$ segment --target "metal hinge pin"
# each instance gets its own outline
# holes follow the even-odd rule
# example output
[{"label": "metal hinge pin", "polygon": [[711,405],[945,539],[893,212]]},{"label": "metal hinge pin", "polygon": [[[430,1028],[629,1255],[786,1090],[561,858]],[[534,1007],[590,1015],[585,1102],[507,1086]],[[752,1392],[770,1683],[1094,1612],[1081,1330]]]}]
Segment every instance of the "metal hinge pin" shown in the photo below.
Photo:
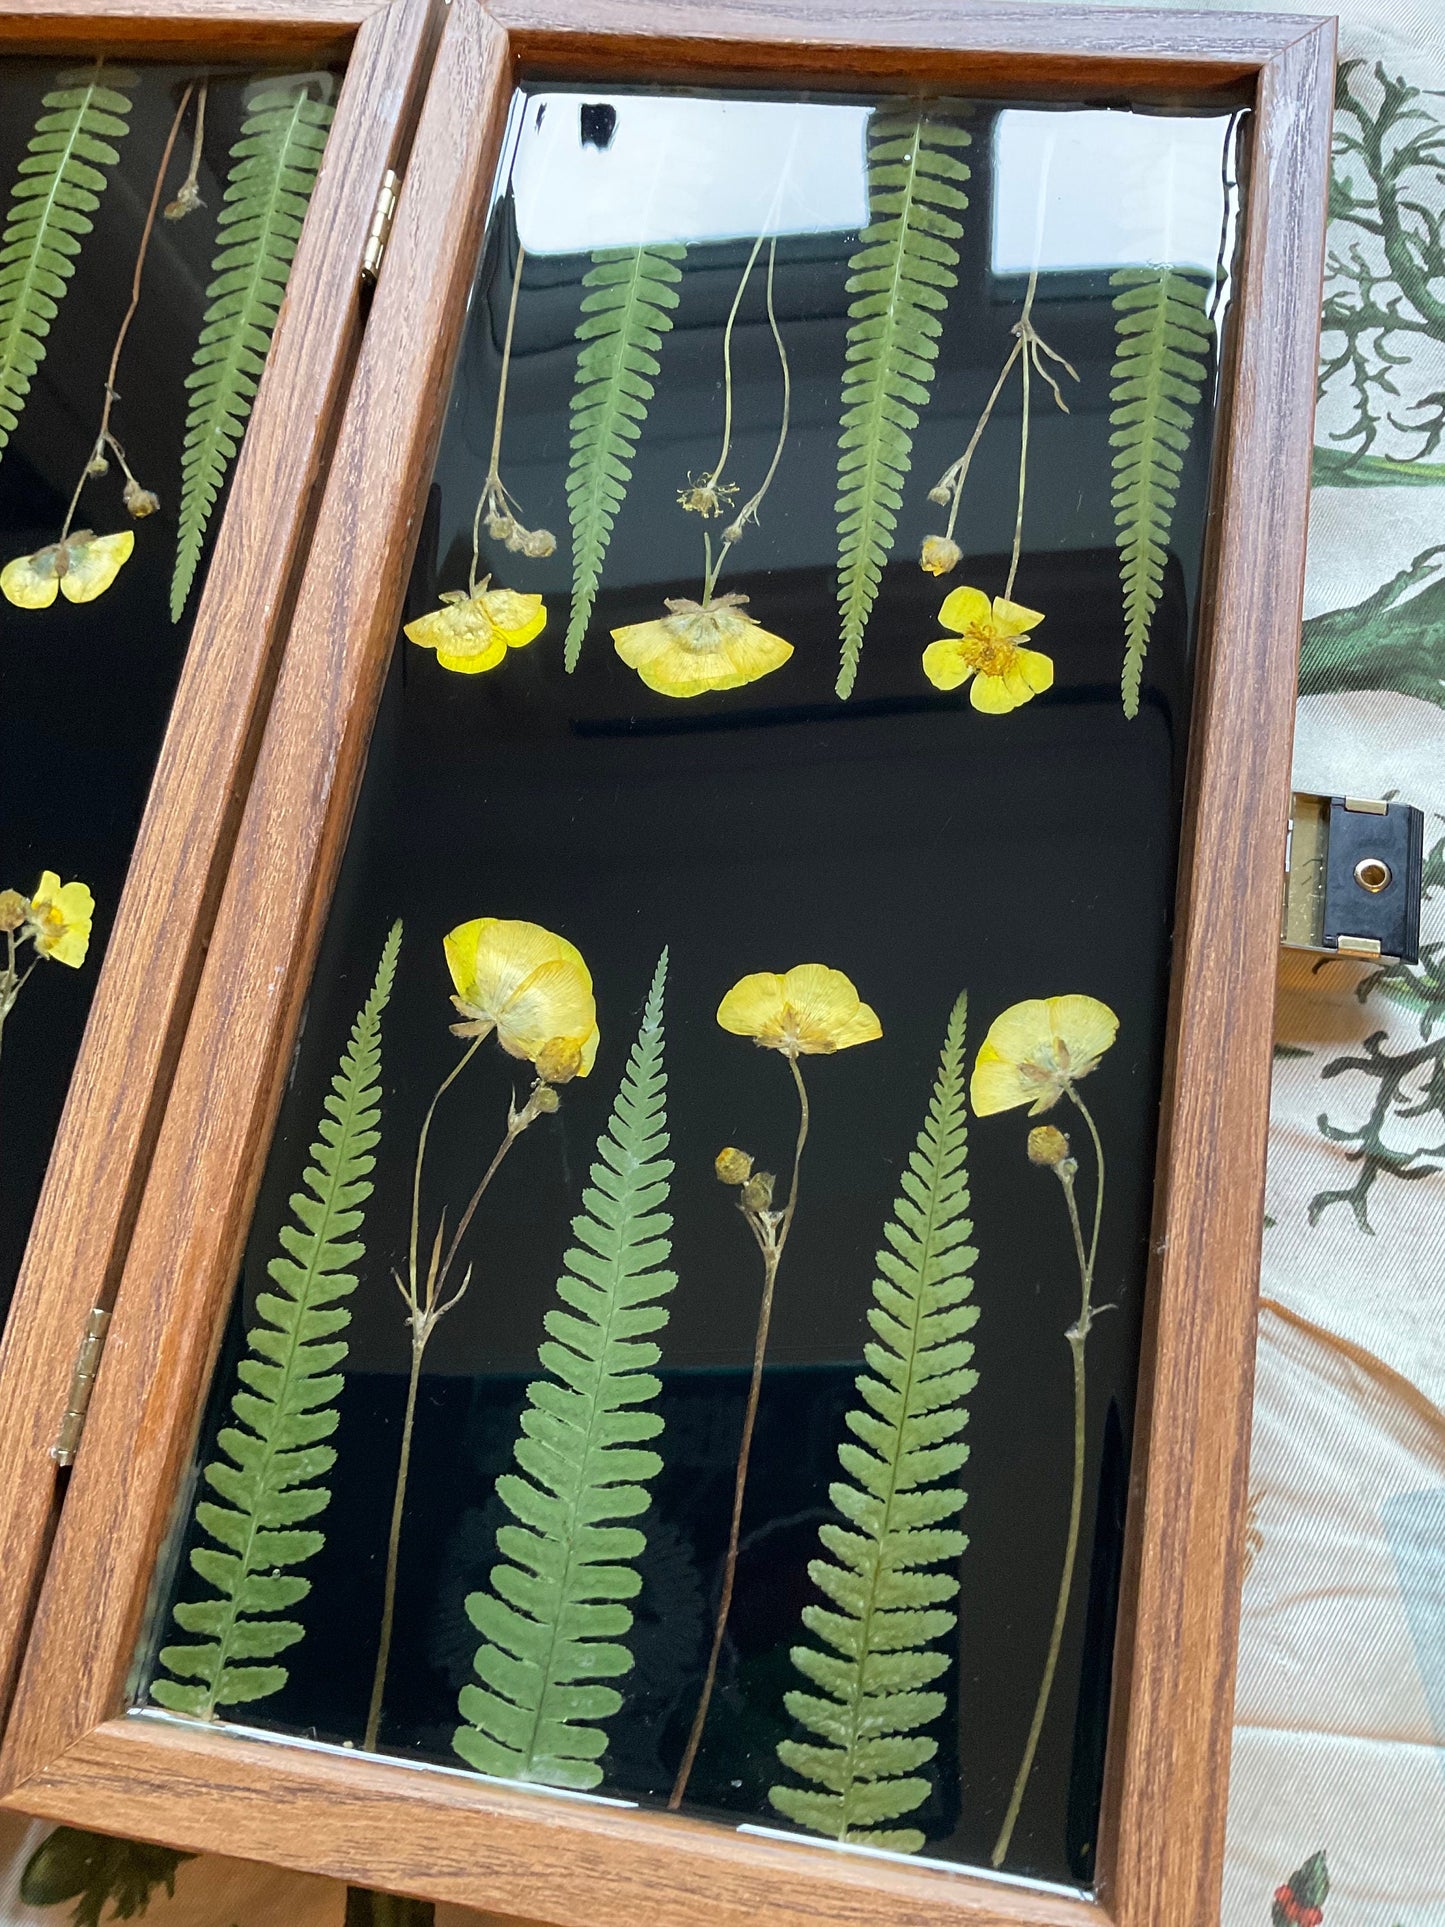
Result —
[{"label": "metal hinge pin", "polygon": [[109,1310],[96,1307],[89,1313],[70,1382],[67,1404],[51,1454],[57,1465],[64,1467],[73,1464],[82,1436],[91,1395],[103,1352],[111,1317]]},{"label": "metal hinge pin", "polygon": [[402,178],[396,171],[388,169],[383,176],[373,211],[364,249],[361,270],[363,281],[373,284],[377,278],[385,253],[395,216]]}]

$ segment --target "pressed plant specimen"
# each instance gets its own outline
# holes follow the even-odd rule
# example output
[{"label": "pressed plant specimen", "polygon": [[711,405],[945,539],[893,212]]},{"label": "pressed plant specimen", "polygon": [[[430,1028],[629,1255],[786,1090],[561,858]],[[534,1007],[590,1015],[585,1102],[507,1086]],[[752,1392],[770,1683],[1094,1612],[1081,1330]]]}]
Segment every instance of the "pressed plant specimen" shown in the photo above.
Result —
[{"label": "pressed plant specimen", "polygon": [[[56,872],[44,871],[31,897],[14,890],[0,891],[0,931],[5,941],[5,956],[0,968],[0,1041],[7,1021],[28,979],[42,961],[54,961],[78,969],[87,957],[95,903],[89,887],[79,880],[63,884]],[[20,947],[28,942],[34,952],[28,964],[21,967]]]},{"label": "pressed plant specimen", "polygon": [[[132,531],[101,535],[73,528],[86,482],[107,475],[112,456],[124,473],[123,504],[135,519],[151,515],[160,505],[156,495],[136,480],[112,425],[118,368],[129,330],[140,303],[142,276],[166,178],[193,87],[188,85],[181,93],[157,171],[134,263],[130,299],[114,342],[106,376],[99,429],[71,496],[57,540],[36,552],[10,561],[0,573],[0,592],[14,605],[30,609],[49,608],[60,594],[73,603],[92,602],[109,588],[135,547]],[[53,149],[35,157],[38,164],[56,164],[53,192],[62,207],[69,198],[86,210],[79,223],[85,230],[96,205],[95,190],[104,178],[75,157],[93,150],[118,158],[88,127],[124,129],[113,105],[126,106],[125,96],[105,91],[108,108],[73,106],[59,117],[64,121],[75,118],[74,154],[57,163]],[[35,249],[39,284],[44,286],[46,248],[39,234],[14,245]],[[56,139],[41,132],[36,140]]]},{"label": "pressed plant specimen", "polygon": [[407,638],[423,647],[435,650],[441,667],[463,674],[481,674],[501,664],[510,650],[525,646],[542,633],[548,614],[540,596],[490,586],[490,577],[480,577],[481,527],[510,551],[539,559],[555,552],[555,536],[546,528],[528,529],[517,516],[517,505],[501,479],[501,454],[519,300],[526,252],[519,242],[510,293],[488,469],[479,494],[472,522],[470,566],[466,591],[442,591],[442,607],[405,625]]},{"label": "pressed plant specimen", "polygon": [[614,629],[612,633],[618,655],[657,693],[682,698],[744,686],[780,668],[793,654],[793,646],[744,611],[747,595],[717,592],[718,579],[730,553],[756,519],[777,472],[789,436],[792,396],[790,363],[778,320],[775,294],[777,238],[768,236],[765,299],[767,321],[778,359],[782,390],[778,433],[771,459],[759,486],[733,514],[731,505],[740,485],[726,480],[733,439],[734,407],[733,339],[739,311],[765,242],[760,235],[752,246],[730,308],[723,335],[724,418],[720,451],[711,468],[678,493],[679,506],[706,519],[731,515],[715,553],[710,531],[703,531],[704,567],[699,599],[668,598],[666,616]]},{"label": "pressed plant specimen", "polygon": [[330,1502],[327,1478],[337,1455],[327,1441],[336,1430],[351,1296],[366,1247],[361,1237],[380,1135],[381,1019],[391,993],[402,932],[398,923],[387,938],[375,981],[352,1030],[324,1107],[299,1190],[289,1199],[293,1218],[278,1233],[283,1252],[267,1265],[273,1289],[259,1294],[231,1408],[234,1423],[218,1432],[218,1453],[202,1475],[212,1495],[196,1505],[195,1520],[210,1542],[191,1551],[190,1566],[214,1596],[175,1604],[174,1621],[191,1638],[162,1648],[150,1697],[162,1707],[207,1720],[223,1708],[267,1697],[286,1685],[287,1669],[271,1662],[302,1639],[306,1628],[284,1615],[308,1596],[311,1582],[298,1571],[320,1551],[325,1537],[312,1523]]},{"label": "pressed plant specimen", "polygon": [[876,108],[868,127],[869,222],[849,263],[849,316],[838,461],[838,590],[842,652],[836,693],[846,699],[854,687],[866,630],[894,539],[904,486],[911,469],[913,433],[930,398],[949,295],[956,286],[969,167],[958,157],[971,138],[940,102],[901,101]]},{"label": "pressed plant specimen", "polygon": [[964,1400],[977,1383],[970,1336],[979,1315],[973,1303],[964,1088],[966,997],[960,996],[951,1015],[927,1112],[876,1257],[865,1372],[854,1381],[860,1400],[846,1416],[849,1436],[838,1452],[843,1477],[829,1488],[840,1519],[819,1528],[823,1553],[808,1570],[825,1603],[805,1606],[802,1620],[812,1642],[793,1647],[791,1658],[808,1685],[785,1696],[788,1710],[812,1737],[779,1744],[779,1760],[801,1784],[781,1784],[770,1790],[771,1805],[795,1822],[840,1841],[913,1853],[925,1844],[921,1830],[888,1825],[920,1806],[931,1786],[922,1773],[938,1752],[926,1729],[942,1716],[947,1701],[936,1685],[950,1664],[938,1645],[957,1625],[958,1563],[968,1539],[952,1522],[966,1502],[957,1476],[966,1460]]},{"label": "pressed plant specimen", "polygon": [[467,1615],[482,1639],[474,1657],[477,1680],[462,1689],[454,1748],[469,1764],[486,1773],[560,1787],[588,1790],[601,1782],[607,1723],[623,1705],[614,1681],[632,1671],[631,1630],[645,1535],[635,1522],[649,1507],[648,1487],[663,1463],[650,1444],[660,1433],[657,1334],[667,1322],[666,1296],[671,1293],[668,1142],[662,1020],[666,959],[664,951],[583,1198],[539,1354],[544,1376],[529,1387],[511,1471],[498,1480],[497,1494],[513,1520],[497,1532],[499,1555],[486,1589],[466,1598]]},{"label": "pressed plant specimen", "polygon": [[741,978],[724,997],[716,1015],[721,1028],[781,1054],[788,1063],[799,1102],[799,1121],[786,1200],[775,1208],[776,1180],[771,1174],[755,1170],[751,1154],[727,1146],[715,1161],[718,1179],[738,1189],[738,1206],[762,1256],[763,1283],[718,1603],[702,1689],[668,1804],[673,1810],[681,1805],[700,1746],[715,1684],[733,1596],[749,1465],[778,1273],[796,1214],[802,1161],[810,1124],[809,1100],[799,1061],[803,1055],[828,1055],[882,1037],[880,1021],[844,973],[820,964],[803,964],[781,974],[761,971]]},{"label": "pressed plant specimen", "polygon": [[944,534],[925,537],[919,563],[926,572],[942,576],[958,566],[963,554],[955,536],[964,489],[976,453],[995,408],[1016,366],[1021,374],[1021,422],[1015,517],[1009,568],[1004,593],[991,602],[980,589],[956,589],[944,602],[940,618],[957,636],[931,644],[923,656],[924,672],[937,687],[951,690],[971,678],[970,701],[975,708],[992,713],[1006,713],[1052,685],[1053,665],[1048,657],[1017,642],[1045,619],[1042,613],[1012,601],[1021,557],[1026,504],[1033,378],[1037,375],[1048,387],[1059,410],[1069,412],[1051,362],[1077,381],[1075,369],[1045,342],[1032,318],[1039,271],[1031,272],[1020,317],[1012,329],[1013,343],[962,455],[946,471],[930,492],[930,499],[949,510]]},{"label": "pressed plant specimen", "polygon": [[[417,1401],[426,1351],[440,1321],[467,1293],[473,1272],[470,1263],[454,1283],[460,1250],[483,1198],[517,1139],[540,1117],[558,1110],[558,1087],[591,1072],[599,1041],[591,978],[579,951],[565,939],[531,922],[481,917],[453,928],[443,942],[461,1021],[451,1027],[466,1047],[433,1095],[420,1128],[413,1169],[409,1241],[405,1275],[394,1280],[406,1308],[411,1357],[387,1547],[381,1624],[363,1745],[373,1751],[379,1738],[394,1628],[396,1592]],[[493,1034],[507,1056],[530,1063],[535,1073],[532,1089],[520,1107],[510,1097],[502,1137],[448,1238],[445,1208],[438,1215],[429,1251],[422,1248],[423,1175],[429,1139],[440,1103]]]},{"label": "pressed plant specimen", "polygon": [[1078,1082],[1093,1071],[1117,1035],[1118,1019],[1110,1007],[1089,996],[1074,994],[1016,1003],[994,1020],[976,1058],[969,1094],[975,1114],[981,1117],[1026,1105],[1031,1116],[1042,1115],[1067,1096],[1086,1126],[1096,1160],[1092,1220],[1086,1239],[1076,1194],[1078,1167],[1067,1135],[1050,1123],[1031,1130],[1026,1148],[1031,1162],[1054,1172],[1063,1194],[1080,1281],[1080,1313],[1064,1333],[1072,1358],[1074,1416],[1072,1481],[1066,1544],[1048,1650],[1022,1758],[991,1859],[996,1868],[1005,1860],[1030,1778],[1057,1669],[1072,1589],[1081,1527],[1086,1437],[1086,1343],[1093,1324],[1105,1307],[1092,1302],[1105,1188],[1105,1152],[1093,1117],[1078,1089]]}]

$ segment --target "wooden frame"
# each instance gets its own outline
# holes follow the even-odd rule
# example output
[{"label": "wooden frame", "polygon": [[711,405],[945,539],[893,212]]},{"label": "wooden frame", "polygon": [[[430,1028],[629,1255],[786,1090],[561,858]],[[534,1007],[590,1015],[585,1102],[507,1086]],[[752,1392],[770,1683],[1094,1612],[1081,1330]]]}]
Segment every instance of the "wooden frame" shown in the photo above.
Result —
[{"label": "wooden frame", "polygon": [[124,47],[134,58],[348,60],[333,130],[209,569],[153,781],[0,1348],[0,1461],[10,1472],[0,1492],[0,1708],[7,1704],[66,1479],[50,1459],[87,1313],[112,1300],[232,847],[314,510],[313,493],[356,357],[362,310],[361,258],[383,174],[404,159],[440,24],[440,0],[83,0],[22,1],[21,11],[0,12],[0,54],[66,59]]},{"label": "wooden frame", "polygon": [[[639,0],[453,0],[328,482],[253,783],[116,1301],[115,1323],[38,1613],[0,1769],[5,1801],[24,1810],[570,1927],[677,1926],[879,1921],[914,1927],[1213,1927],[1218,1918],[1247,1456],[1280,887],[1301,596],[1333,75],[1334,23],[1311,18],[1138,13],[927,0],[902,12],[861,0],[818,8]],[[154,1564],[184,1477],[366,754],[467,299],[512,80],[517,73],[878,85],[911,81],[966,94],[1232,100],[1254,108],[1240,291],[1207,573],[1180,892],[1150,1296],[1097,1893],[1093,1900],[502,1787],[466,1775],[126,1714],[127,1684]]]}]

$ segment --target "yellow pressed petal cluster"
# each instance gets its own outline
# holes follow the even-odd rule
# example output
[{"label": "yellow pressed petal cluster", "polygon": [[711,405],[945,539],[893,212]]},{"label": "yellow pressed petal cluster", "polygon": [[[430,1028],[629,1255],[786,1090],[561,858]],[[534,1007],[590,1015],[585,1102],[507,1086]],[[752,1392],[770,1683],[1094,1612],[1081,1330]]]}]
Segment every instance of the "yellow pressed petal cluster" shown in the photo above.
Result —
[{"label": "yellow pressed petal cluster", "polygon": [[457,993],[453,1001],[465,1020],[454,1028],[460,1036],[484,1037],[494,1029],[499,1043],[510,1055],[531,1061],[544,1081],[554,1083],[589,1074],[595,1060],[599,1039],[591,976],[581,955],[567,940],[532,922],[482,917],[457,926],[443,939],[447,963]]},{"label": "yellow pressed petal cluster", "polygon": [[83,530],[66,540],[10,561],[0,572],[0,592],[13,606],[37,610],[52,606],[59,593],[72,603],[90,603],[106,591],[133,551],[135,537],[130,530],[100,537]]},{"label": "yellow pressed petal cluster", "polygon": [[923,668],[930,681],[939,689],[952,690],[972,678],[969,698],[974,708],[986,713],[1005,714],[1053,685],[1053,660],[1040,652],[1023,647],[1018,640],[1045,619],[1041,613],[996,596],[991,603],[984,591],[962,586],[949,594],[940,611],[940,621],[957,635],[936,640],[923,652]]},{"label": "yellow pressed petal cluster", "polygon": [[755,681],[781,667],[793,654],[793,645],[765,629],[737,606],[737,598],[720,598],[712,603],[669,602],[669,615],[611,631],[618,656],[637,673],[646,686],[660,694],[680,699],[738,687]]},{"label": "yellow pressed petal cluster", "polygon": [[1087,995],[1074,994],[1021,1002],[1008,1008],[995,1020],[979,1050],[971,1080],[970,1097],[975,1115],[984,1116],[1028,1104],[1030,1115],[1038,1115],[1054,1106],[1070,1087],[1092,1071],[1116,1037],[1120,1020],[1106,1004]]},{"label": "yellow pressed petal cluster", "polygon": [[731,1033],[752,1038],[759,1045],[792,1056],[831,1053],[882,1037],[881,1025],[873,1009],[861,1001],[855,986],[844,973],[820,964],[802,964],[782,974],[763,972],[742,977],[725,996],[717,1010],[717,1024]]},{"label": "yellow pressed petal cluster", "polygon": [[440,599],[444,606],[405,625],[404,634],[421,647],[435,649],[440,666],[459,673],[475,674],[490,670],[503,661],[509,649],[521,648],[536,638],[546,625],[547,613],[541,596],[504,589],[489,589],[484,586],[477,593],[443,592]]},{"label": "yellow pressed petal cluster", "polygon": [[90,938],[95,901],[88,886],[78,881],[62,884],[57,873],[45,871],[25,912],[25,930],[38,954],[76,969],[84,962]]}]

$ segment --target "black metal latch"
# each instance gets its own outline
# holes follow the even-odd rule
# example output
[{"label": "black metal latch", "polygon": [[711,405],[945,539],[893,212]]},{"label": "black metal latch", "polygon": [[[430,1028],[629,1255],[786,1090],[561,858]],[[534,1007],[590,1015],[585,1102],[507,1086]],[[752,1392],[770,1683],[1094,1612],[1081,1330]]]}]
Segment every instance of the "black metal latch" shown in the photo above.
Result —
[{"label": "black metal latch", "polygon": [[1423,813],[1413,806],[1395,802],[1294,793],[1285,858],[1285,894],[1281,936],[1285,946],[1328,954],[1389,961],[1418,962],[1423,869]]}]

